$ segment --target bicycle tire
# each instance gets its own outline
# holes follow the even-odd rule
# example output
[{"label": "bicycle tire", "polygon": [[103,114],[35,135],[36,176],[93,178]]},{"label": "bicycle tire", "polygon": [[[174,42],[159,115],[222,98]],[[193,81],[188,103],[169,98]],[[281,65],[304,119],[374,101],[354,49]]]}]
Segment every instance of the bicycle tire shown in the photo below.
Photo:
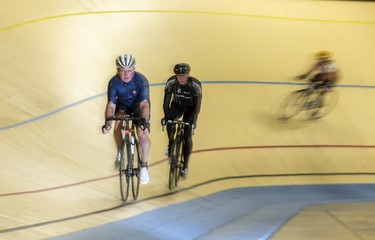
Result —
[{"label": "bicycle tire", "polygon": [[175,139],[172,144],[171,148],[169,152],[170,152],[170,162],[169,179],[169,183],[168,185],[170,190],[171,190],[176,187],[175,181],[176,183],[177,169],[177,159],[175,155],[175,150],[174,150],[176,146],[176,140],[178,139]]},{"label": "bicycle tire", "polygon": [[134,144],[132,148],[134,148],[133,151],[130,152],[131,156],[132,168],[131,183],[132,181],[132,191],[133,199],[136,200],[137,200],[139,194],[140,178],[140,155],[138,149],[138,144],[139,144],[134,132],[133,130],[132,136],[134,140]]},{"label": "bicycle tire", "polygon": [[182,152],[183,148],[182,149],[183,144],[183,140],[181,136],[176,136],[176,137],[172,144],[170,152],[171,161],[170,165],[169,180],[169,189],[171,190],[179,185],[178,184],[180,178],[182,166],[182,162],[183,154]]},{"label": "bicycle tire", "polygon": [[319,117],[323,117],[330,113],[336,106],[338,104],[339,96],[337,91],[335,90],[330,90],[330,91],[325,93],[321,100],[321,105],[322,105],[319,110],[320,110],[318,118]]},{"label": "bicycle tire", "polygon": [[277,112],[277,118],[280,120],[287,120],[295,116],[303,110],[306,104],[307,98],[305,97],[306,93],[306,90],[299,90],[292,92],[287,95],[287,96],[281,103]]},{"label": "bicycle tire", "polygon": [[124,156],[126,151],[126,156],[128,156],[127,149],[128,149],[126,146],[128,141],[128,137],[127,135],[123,141],[122,140],[121,151],[121,158],[119,171],[120,181],[120,187],[121,197],[123,202],[127,202],[129,194],[129,189],[130,185],[129,178],[129,173],[128,175],[129,169],[128,158]]}]

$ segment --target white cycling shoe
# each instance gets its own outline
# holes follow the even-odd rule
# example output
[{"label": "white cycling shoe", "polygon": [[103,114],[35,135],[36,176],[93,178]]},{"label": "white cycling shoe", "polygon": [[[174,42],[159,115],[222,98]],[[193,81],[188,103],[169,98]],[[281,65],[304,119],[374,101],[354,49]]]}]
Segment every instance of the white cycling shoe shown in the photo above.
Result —
[{"label": "white cycling shoe", "polygon": [[149,181],[149,172],[147,167],[141,167],[140,172],[140,178],[141,184],[147,184]]}]

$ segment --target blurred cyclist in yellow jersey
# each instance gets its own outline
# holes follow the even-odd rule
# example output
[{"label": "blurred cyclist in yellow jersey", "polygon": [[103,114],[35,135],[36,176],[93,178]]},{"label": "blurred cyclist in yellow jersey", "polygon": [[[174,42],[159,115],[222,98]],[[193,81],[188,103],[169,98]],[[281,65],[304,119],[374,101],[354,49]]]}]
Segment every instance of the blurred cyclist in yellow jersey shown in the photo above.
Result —
[{"label": "blurred cyclist in yellow jersey", "polygon": [[332,53],[328,51],[320,51],[315,54],[315,56],[316,60],[312,67],[304,74],[301,75],[296,78],[301,79],[307,79],[310,75],[314,75],[309,80],[315,83],[319,86],[322,86],[330,88],[331,87],[337,82],[338,78],[338,70],[336,64],[332,58]]},{"label": "blurred cyclist in yellow jersey", "polygon": [[317,90],[320,95],[317,109],[311,114],[311,118],[319,118],[320,114],[321,108],[325,106],[325,97],[324,97],[326,93],[331,91],[331,88],[335,86],[339,78],[338,70],[336,64],[332,58],[332,53],[328,51],[320,51],[315,54],[316,60],[311,68],[304,74],[297,76],[297,79],[303,80],[304,79],[308,80],[312,83],[315,90]]}]

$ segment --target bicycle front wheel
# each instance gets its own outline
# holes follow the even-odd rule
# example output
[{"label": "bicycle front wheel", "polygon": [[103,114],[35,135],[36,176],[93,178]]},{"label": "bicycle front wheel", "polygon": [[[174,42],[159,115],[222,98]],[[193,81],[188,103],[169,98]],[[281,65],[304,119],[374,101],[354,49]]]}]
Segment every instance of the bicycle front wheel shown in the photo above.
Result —
[{"label": "bicycle front wheel", "polygon": [[305,95],[305,90],[299,90],[291,93],[282,101],[279,107],[277,114],[278,119],[281,120],[287,120],[295,116],[303,110],[305,106],[306,100],[307,99],[303,96]]},{"label": "bicycle front wheel", "polygon": [[177,136],[173,143],[171,147],[170,154],[171,161],[170,165],[169,180],[169,189],[171,190],[179,185],[178,184],[180,178],[183,160],[183,141],[181,137],[182,136]]},{"label": "bicycle front wheel", "polygon": [[126,138],[122,141],[121,150],[121,157],[119,170],[120,184],[120,189],[121,195],[123,202],[127,202],[129,193],[130,182],[129,181],[129,173],[128,175],[129,169],[128,170],[129,166],[127,163],[128,162],[127,159],[127,149],[126,147],[127,143],[126,144],[127,140]]},{"label": "bicycle front wheel", "polygon": [[135,134],[133,131],[131,142],[130,157],[132,165],[132,173],[131,178],[132,188],[133,200],[137,200],[139,194],[140,178],[140,155],[138,149],[139,144],[135,136]]}]

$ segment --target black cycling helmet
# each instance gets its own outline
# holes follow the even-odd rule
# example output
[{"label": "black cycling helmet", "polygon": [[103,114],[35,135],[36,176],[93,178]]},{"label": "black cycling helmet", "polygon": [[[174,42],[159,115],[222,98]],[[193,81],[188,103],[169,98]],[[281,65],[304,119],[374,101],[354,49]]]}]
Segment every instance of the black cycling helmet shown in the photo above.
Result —
[{"label": "black cycling helmet", "polygon": [[185,63],[179,63],[174,66],[174,73],[178,75],[181,74],[189,74],[191,69],[189,64]]}]

